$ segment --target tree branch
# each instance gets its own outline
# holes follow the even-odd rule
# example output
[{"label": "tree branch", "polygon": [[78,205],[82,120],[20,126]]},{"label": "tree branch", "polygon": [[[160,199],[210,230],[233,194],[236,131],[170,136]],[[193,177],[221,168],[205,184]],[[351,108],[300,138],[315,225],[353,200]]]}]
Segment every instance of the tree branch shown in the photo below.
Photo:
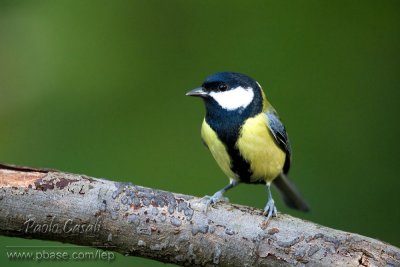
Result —
[{"label": "tree branch", "polygon": [[116,251],[125,255],[139,256],[182,265],[221,265],[246,266],[263,265],[284,266],[308,263],[312,266],[385,266],[389,265],[400,266],[400,250],[386,243],[356,234],[335,230],[283,214],[280,214],[266,225],[262,210],[233,204],[221,203],[204,214],[204,204],[199,198],[132,185],[52,170],[31,168],[0,164],[0,234],[10,236],[48,240],[53,240]]}]

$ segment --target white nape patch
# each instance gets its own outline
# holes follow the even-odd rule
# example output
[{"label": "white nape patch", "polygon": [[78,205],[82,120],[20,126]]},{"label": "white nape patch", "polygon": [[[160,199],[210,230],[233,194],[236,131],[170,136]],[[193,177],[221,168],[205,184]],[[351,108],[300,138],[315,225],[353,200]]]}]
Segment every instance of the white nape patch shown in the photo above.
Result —
[{"label": "white nape patch", "polygon": [[254,97],[254,93],[252,89],[253,88],[248,87],[248,88],[238,87],[227,91],[219,92],[211,92],[209,95],[223,108],[227,110],[235,110],[241,108],[246,108],[252,101]]}]

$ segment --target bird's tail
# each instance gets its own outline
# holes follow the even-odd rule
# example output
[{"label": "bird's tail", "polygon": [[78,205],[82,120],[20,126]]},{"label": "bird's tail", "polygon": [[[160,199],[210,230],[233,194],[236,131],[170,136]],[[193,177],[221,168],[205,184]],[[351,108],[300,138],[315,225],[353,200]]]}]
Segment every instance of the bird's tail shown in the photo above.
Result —
[{"label": "bird's tail", "polygon": [[275,178],[273,182],[280,192],[286,205],[291,208],[299,210],[306,212],[310,210],[308,203],[306,201],[295,186],[290,180],[284,173],[282,173],[276,178]]}]

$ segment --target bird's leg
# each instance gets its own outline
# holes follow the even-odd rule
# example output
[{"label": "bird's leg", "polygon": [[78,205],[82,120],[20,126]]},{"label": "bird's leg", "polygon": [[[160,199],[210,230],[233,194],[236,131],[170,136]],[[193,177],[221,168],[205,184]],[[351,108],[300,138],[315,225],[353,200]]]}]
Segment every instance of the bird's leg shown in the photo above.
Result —
[{"label": "bird's leg", "polygon": [[271,217],[275,217],[277,214],[277,210],[274,203],[274,200],[273,200],[270,188],[271,183],[269,181],[267,184],[268,197],[268,201],[264,209],[264,215],[268,216],[267,217],[266,221],[268,222],[268,221]]},{"label": "bird's leg", "polygon": [[220,190],[216,192],[213,196],[209,197],[209,198],[206,203],[206,206],[205,211],[207,211],[210,205],[214,204],[218,202],[223,198],[223,194],[230,189],[231,189],[239,184],[238,183],[236,180],[231,179],[229,184]]}]

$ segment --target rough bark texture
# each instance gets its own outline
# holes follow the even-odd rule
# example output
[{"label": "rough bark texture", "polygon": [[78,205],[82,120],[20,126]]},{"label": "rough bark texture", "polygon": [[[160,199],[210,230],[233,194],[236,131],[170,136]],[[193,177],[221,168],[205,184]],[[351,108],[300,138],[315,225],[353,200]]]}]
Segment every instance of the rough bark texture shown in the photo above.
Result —
[{"label": "rough bark texture", "polygon": [[0,165],[0,234],[10,236],[48,240],[54,240],[116,251],[125,255],[145,257],[181,265],[262,266],[287,266],[295,265],[328,266],[400,266],[400,250],[386,243],[366,237],[325,227],[286,215],[280,214],[266,225],[262,210],[233,204],[221,203],[204,214],[204,202],[199,198],[132,185],[63,172],[5,165]]}]

